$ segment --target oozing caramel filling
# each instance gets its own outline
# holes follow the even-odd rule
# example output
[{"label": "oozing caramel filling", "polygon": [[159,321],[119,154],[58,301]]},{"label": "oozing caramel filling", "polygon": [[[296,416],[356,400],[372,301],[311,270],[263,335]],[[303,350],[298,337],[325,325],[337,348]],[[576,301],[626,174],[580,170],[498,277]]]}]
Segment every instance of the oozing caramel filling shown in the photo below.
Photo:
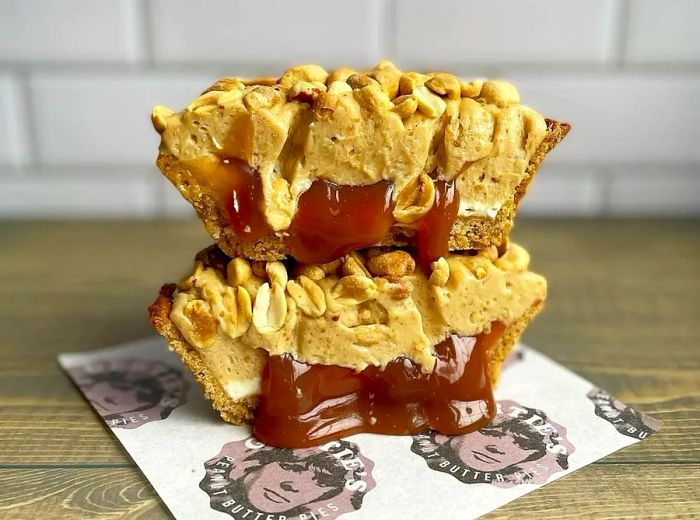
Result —
[{"label": "oozing caramel filling", "polygon": [[266,221],[260,203],[263,198],[263,193],[261,179],[255,170],[239,159],[222,159],[218,167],[223,171],[218,173],[227,179],[228,192],[224,192],[222,196],[225,210],[228,214],[230,226],[238,238],[253,242],[272,232]]},{"label": "oozing caramel filling", "polygon": [[[299,197],[298,210],[288,230],[287,243],[294,258],[302,263],[326,263],[355,250],[372,246],[380,242],[387,234],[395,223],[393,215],[393,201],[394,185],[386,181],[364,186],[340,186],[325,180],[317,180]],[[256,171],[239,159],[223,159],[216,168],[219,179],[217,186],[227,212],[230,226],[238,238],[247,241],[256,241],[272,232],[262,212],[263,191],[260,179]],[[416,246],[419,262],[425,266],[447,254],[449,236],[459,208],[459,202],[454,181],[436,181],[434,204],[427,214],[413,224],[417,237]]]},{"label": "oozing caramel filling", "polygon": [[419,263],[424,267],[428,267],[430,263],[441,257],[446,257],[449,250],[448,245],[449,237],[459,209],[459,198],[456,192],[455,181],[435,181],[435,199],[433,205],[426,215],[416,222],[415,226],[417,237],[417,254]]},{"label": "oozing caramel filling", "polygon": [[325,263],[340,257],[353,250],[367,247],[377,243],[388,233],[394,222],[392,214],[393,208],[393,185],[386,181],[366,186],[340,186],[324,180],[318,180],[299,198],[298,209],[289,229],[289,237],[287,242],[295,259],[304,263]]},{"label": "oozing caramel filling", "polygon": [[253,427],[254,434],[263,442],[280,447],[303,447],[316,445],[356,433],[367,432],[398,435],[414,434],[429,429],[451,435],[463,434],[480,428],[492,419],[495,409],[488,363],[488,353],[502,335],[505,326],[497,322],[493,324],[491,331],[475,337],[452,336],[435,346],[437,364],[431,373],[424,373],[419,366],[404,357],[392,361],[383,369],[371,366],[360,372],[332,365],[309,365],[296,361],[289,355],[271,356],[263,374],[260,406]]}]

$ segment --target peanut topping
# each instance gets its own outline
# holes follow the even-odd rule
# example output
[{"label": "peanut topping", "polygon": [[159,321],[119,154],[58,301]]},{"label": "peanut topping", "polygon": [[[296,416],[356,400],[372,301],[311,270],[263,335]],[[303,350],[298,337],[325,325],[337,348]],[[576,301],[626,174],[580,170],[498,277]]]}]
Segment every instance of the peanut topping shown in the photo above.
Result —
[{"label": "peanut topping", "polygon": [[373,84],[377,84],[376,80],[364,74],[353,74],[346,79],[347,84],[354,89],[361,89],[365,87]]},{"label": "peanut topping", "polygon": [[542,278],[527,271],[529,257],[526,251],[514,244],[505,244],[501,256],[494,247],[471,254],[450,254],[432,263],[428,275],[415,267],[415,260],[406,251],[375,248],[355,252],[328,264],[296,265],[290,274],[282,262],[251,263],[241,258],[232,259],[225,268],[226,272],[198,263],[193,273],[181,283],[173,301],[171,319],[189,342],[198,349],[205,349],[208,356],[225,356],[228,349],[263,349],[276,356],[289,351],[298,360],[310,363],[335,364],[361,370],[369,365],[382,366],[398,357],[404,356],[418,363],[424,371],[431,371],[435,361],[432,347],[451,333],[467,336],[480,334],[494,321],[509,322],[545,296],[546,284]]},{"label": "peanut topping", "polygon": [[362,276],[371,277],[371,275],[367,268],[364,264],[363,259],[357,251],[353,251],[346,256],[343,263],[343,274],[347,276],[354,275],[358,275]]},{"label": "peanut topping", "polygon": [[231,260],[227,266],[226,275],[228,284],[232,286],[240,286],[246,289],[251,299],[255,298],[258,289],[263,283],[262,279],[254,275],[251,266],[250,262],[246,259],[239,257]]},{"label": "peanut topping", "polygon": [[510,83],[498,80],[492,80],[484,83],[481,89],[480,98],[486,102],[493,104],[501,108],[517,104],[520,102],[519,94],[516,88]]},{"label": "peanut topping", "polygon": [[447,97],[449,99],[459,99],[461,95],[461,88],[459,80],[450,74],[444,73],[435,73],[430,79],[425,82],[425,86],[433,92],[441,96]]},{"label": "peanut topping", "polygon": [[189,302],[185,305],[183,313],[190,325],[188,339],[191,343],[199,348],[206,348],[212,344],[216,336],[217,330],[217,325],[215,320],[210,311],[209,305],[205,302],[201,300],[195,300]]},{"label": "peanut topping", "polygon": [[354,91],[354,97],[360,106],[373,112],[380,114],[385,114],[394,107],[391,101],[381,87],[375,81],[370,79],[371,83],[367,84],[366,86]]},{"label": "peanut topping", "polygon": [[394,210],[394,216],[397,222],[408,224],[415,222],[425,215],[432,208],[435,198],[435,187],[432,179],[427,174],[422,174],[404,188],[399,195]]},{"label": "peanut topping", "polygon": [[412,282],[404,279],[392,280],[388,278],[379,278],[382,282],[380,286],[382,291],[389,295],[392,298],[396,300],[402,300],[408,298],[415,288]]},{"label": "peanut topping", "polygon": [[334,83],[345,83],[349,77],[357,73],[355,70],[348,68],[339,68],[330,73],[327,79],[327,84],[331,85]]},{"label": "peanut topping", "polygon": [[157,106],[153,108],[151,119],[154,127],[158,133],[163,133],[166,128],[166,119],[173,115],[173,111],[167,107],[163,106]]},{"label": "peanut topping", "polygon": [[303,82],[303,81],[294,84],[289,90],[288,95],[288,100],[298,100],[298,101],[310,103],[314,101],[319,97],[320,93],[326,91],[326,86],[322,83],[317,83]]},{"label": "peanut topping", "polygon": [[431,272],[429,280],[431,284],[442,287],[446,285],[448,281],[450,274],[449,264],[443,256],[436,261],[431,264]]},{"label": "peanut topping", "polygon": [[202,288],[202,295],[209,306],[220,328],[225,334],[234,339],[243,335],[247,330],[250,324],[252,316],[251,303],[250,295],[244,287],[236,287],[224,286],[222,282],[221,284],[216,286],[207,285]]},{"label": "peanut topping", "polygon": [[332,294],[336,301],[341,304],[354,306],[373,298],[376,293],[376,284],[372,279],[362,275],[351,275],[342,277],[333,288]]},{"label": "peanut topping", "polygon": [[413,95],[417,103],[418,109],[421,112],[426,116],[430,118],[437,118],[444,112],[447,106],[444,100],[430,92],[427,87],[422,86],[415,89],[414,88]]},{"label": "peanut topping", "polygon": [[334,94],[338,95],[352,92],[353,88],[349,84],[344,81],[333,81],[335,82],[329,83],[328,92]]},{"label": "peanut topping", "polygon": [[418,104],[415,98],[411,95],[403,95],[393,100],[394,106],[392,110],[400,116],[402,120],[407,119],[415,113],[418,107]]},{"label": "peanut topping", "polygon": [[221,91],[207,91],[192,102],[187,108],[188,111],[194,111],[198,108],[208,105],[216,105],[222,93]]},{"label": "peanut topping", "polygon": [[489,260],[483,256],[477,256],[464,259],[464,263],[469,270],[476,278],[476,279],[480,280],[487,276],[491,262],[487,261]]},{"label": "peanut topping", "polygon": [[402,74],[400,70],[394,66],[390,61],[381,61],[374,69],[369,75],[369,76],[378,81],[390,99],[397,97],[400,78]]},{"label": "peanut topping", "polygon": [[251,266],[252,272],[256,277],[264,279],[267,277],[267,266],[266,268],[267,263],[263,261],[252,261]]},{"label": "peanut topping", "polygon": [[399,87],[398,91],[400,95],[411,95],[415,89],[425,84],[430,78],[430,76],[424,74],[413,72],[409,72],[402,75],[399,80]]},{"label": "peanut topping", "polygon": [[368,264],[369,271],[376,276],[402,277],[413,273],[416,264],[411,255],[404,251],[396,250],[379,255],[369,259]]},{"label": "peanut topping", "polygon": [[317,318],[323,315],[326,311],[326,305],[325,294],[321,288],[312,280],[305,276],[300,276],[297,281],[292,280],[287,283],[287,291],[296,303],[300,311],[309,316]]},{"label": "peanut topping", "polygon": [[343,260],[344,259],[340,258],[333,261],[326,263],[321,264],[317,264],[317,267],[321,269],[326,275],[336,274],[339,270],[343,264]]},{"label": "peanut topping", "polygon": [[233,286],[242,285],[246,283],[253,275],[249,260],[239,257],[231,260],[227,267],[227,279],[229,284]]},{"label": "peanut topping", "polygon": [[493,245],[486,248],[479,250],[478,254],[488,259],[492,263],[496,262],[499,257],[498,248],[494,245]]},{"label": "peanut topping", "polygon": [[274,262],[267,262],[265,265],[265,269],[266,273],[271,285],[278,285],[283,286],[287,285],[288,277],[286,268],[282,262],[276,261]]},{"label": "peanut topping", "polygon": [[[298,211],[299,198],[319,179],[340,185],[365,186],[387,181],[394,184],[393,202],[399,199],[395,216],[400,224],[412,223],[429,209],[429,184],[421,176],[434,170],[441,181],[459,178],[456,186],[460,201],[460,215],[494,217],[503,205],[513,200],[517,186],[526,176],[528,163],[548,131],[541,115],[519,104],[519,94],[511,84],[501,81],[462,81],[449,73],[403,73],[386,60],[365,72],[344,68],[328,73],[316,64],[290,68],[278,79],[260,78],[249,80],[225,77],[192,102],[186,110],[175,113],[164,107],[155,107],[152,114],[153,127],[162,135],[160,151],[172,166],[163,169],[190,202],[201,205],[201,190],[193,187],[210,185],[217,169],[210,166],[223,156],[242,159],[260,176],[263,195],[262,217],[273,232],[286,232]],[[186,185],[181,182],[181,173],[192,180]]]},{"label": "peanut topping", "polygon": [[500,269],[517,272],[523,272],[527,270],[530,260],[529,253],[523,248],[515,244],[510,244],[510,245],[504,255],[494,261],[494,265]]},{"label": "peanut topping", "polygon": [[283,98],[279,91],[273,87],[265,86],[255,86],[243,96],[243,100],[246,107],[250,110],[257,110],[268,109],[282,102]]},{"label": "peanut topping", "polygon": [[[331,92],[329,88],[329,92],[323,92],[319,94],[315,107],[316,112],[318,113],[320,118],[327,120],[331,118],[338,105],[338,98],[335,91]],[[341,84],[351,90],[347,84],[343,83]],[[334,87],[331,84],[331,89]]]},{"label": "peanut topping", "polygon": [[278,81],[280,85],[286,88],[291,88],[295,83],[302,82],[314,82],[325,83],[328,77],[328,73],[321,67],[316,65],[303,65],[301,66],[293,67],[287,70]]},{"label": "peanut topping", "polygon": [[257,293],[254,305],[252,318],[253,324],[258,331],[263,334],[267,334],[275,332],[281,329],[284,324],[287,314],[287,303],[283,286],[275,283],[271,287],[269,283],[264,283],[260,288]]},{"label": "peanut topping", "polygon": [[468,98],[473,98],[478,97],[481,91],[484,81],[480,79],[476,79],[468,82],[464,81],[460,81],[461,97]]},{"label": "peanut topping", "polygon": [[219,80],[206,90],[205,92],[215,91],[219,91],[224,92],[234,90],[244,90],[246,85],[243,81],[238,78],[232,78],[223,78]]},{"label": "peanut topping", "polygon": [[298,267],[296,271],[296,276],[305,276],[314,281],[318,281],[323,279],[326,275],[322,268],[317,265],[303,265]]}]

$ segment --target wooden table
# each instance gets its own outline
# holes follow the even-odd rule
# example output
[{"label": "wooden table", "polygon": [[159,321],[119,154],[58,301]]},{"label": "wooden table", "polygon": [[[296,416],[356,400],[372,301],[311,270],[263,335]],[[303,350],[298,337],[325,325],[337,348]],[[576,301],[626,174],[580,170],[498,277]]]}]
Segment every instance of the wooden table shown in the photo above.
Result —
[{"label": "wooden table", "polygon": [[[145,310],[162,282],[176,280],[190,267],[193,253],[208,240],[198,222],[132,222],[124,223],[2,223],[0,227],[0,518],[168,518],[169,513],[130,458],[58,367],[55,356],[60,352],[86,350],[130,340],[151,333]],[[549,277],[550,295],[547,309],[525,335],[528,343],[632,405],[665,421],[663,429],[649,440],[612,455],[492,513],[488,518],[619,518],[623,517],[700,518],[700,222],[656,221],[557,221],[520,221],[514,236],[532,252],[533,268]]]}]

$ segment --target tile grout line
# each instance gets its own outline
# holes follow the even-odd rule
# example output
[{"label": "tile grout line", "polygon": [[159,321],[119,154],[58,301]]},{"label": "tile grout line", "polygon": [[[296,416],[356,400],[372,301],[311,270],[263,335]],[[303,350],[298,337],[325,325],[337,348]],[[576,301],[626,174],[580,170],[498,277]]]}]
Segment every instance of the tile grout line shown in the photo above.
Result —
[{"label": "tile grout line", "polygon": [[153,201],[156,210],[151,218],[160,219],[164,219],[174,216],[168,214],[166,198],[167,196],[165,191],[166,187],[162,182],[158,182],[158,177],[154,174],[151,179],[149,176],[149,182],[152,188],[154,194]]},{"label": "tile grout line", "polygon": [[397,8],[397,0],[382,0],[379,13],[378,29],[380,36],[380,59],[388,59],[393,61],[396,57],[397,45],[397,24],[396,20]]},{"label": "tile grout line", "polygon": [[39,158],[41,155],[38,133],[36,115],[36,108],[34,105],[34,99],[31,88],[31,74],[27,71],[19,70],[16,74],[19,90],[18,95],[22,113],[24,118],[21,124],[22,142],[24,155],[21,165],[31,171],[32,167],[37,167],[40,163]]},{"label": "tile grout line", "polygon": [[141,9],[138,4],[139,0],[121,0],[120,9],[122,30],[124,35],[127,56],[126,59],[129,66],[144,62],[143,20],[140,14]]},{"label": "tile grout line", "polygon": [[631,7],[630,0],[619,0],[612,3],[613,8],[612,23],[613,27],[609,28],[612,34],[610,45],[614,60],[613,61],[617,68],[624,68],[626,60],[627,40],[629,35],[630,27],[629,29]]},{"label": "tile grout line", "polygon": [[598,211],[598,217],[609,217],[611,213],[611,200],[612,178],[613,172],[610,166],[602,166],[597,168],[595,173],[600,189],[600,196]]},{"label": "tile grout line", "polygon": [[155,62],[155,43],[153,23],[153,15],[150,3],[146,0],[138,0],[140,8],[141,24],[141,34],[143,49],[144,60],[145,64],[152,68]]},{"label": "tile grout line", "polygon": [[[623,68],[613,63],[602,64],[592,61],[586,61],[578,63],[558,62],[553,64],[540,61],[528,62],[504,62],[495,64],[487,62],[442,61],[437,64],[433,63],[413,63],[414,68],[428,68],[438,66],[445,69],[453,69],[455,73],[460,74],[460,70],[471,70],[489,67],[519,74],[526,73],[533,76],[555,77],[559,79],[575,79],[581,77],[620,78],[669,79],[697,79],[700,75],[700,63],[674,63],[652,62],[626,64]],[[252,68],[282,69],[290,65],[287,61],[269,61],[265,62],[244,60],[234,62],[214,62],[176,61],[168,62],[144,61],[140,62],[118,61],[94,61],[58,63],[45,61],[29,62],[0,61],[0,71],[32,73],[36,72],[65,75],[112,72],[116,74],[137,72],[155,74],[170,74],[187,75],[207,73],[220,74],[222,67],[235,65],[244,70]],[[393,38],[383,38],[382,48],[386,47],[387,51],[395,54],[396,43]]]}]

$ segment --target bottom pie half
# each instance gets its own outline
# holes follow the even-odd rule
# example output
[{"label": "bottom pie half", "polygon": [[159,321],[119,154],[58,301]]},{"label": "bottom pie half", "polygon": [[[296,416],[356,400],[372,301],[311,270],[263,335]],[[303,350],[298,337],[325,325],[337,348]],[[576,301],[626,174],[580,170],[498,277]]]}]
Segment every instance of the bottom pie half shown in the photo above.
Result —
[{"label": "bottom pie half", "polygon": [[334,262],[313,265],[290,262],[250,262],[242,258],[228,258],[215,245],[197,254],[193,272],[178,284],[165,284],[149,310],[152,324],[184,362],[223,419],[234,424],[252,423],[255,435],[268,444],[284,447],[305,447],[359,432],[411,434],[430,428],[445,434],[467,433],[489,422],[495,412],[492,389],[502,364],[525,328],[543,306],[547,290],[545,278],[529,271],[529,253],[514,243],[502,247],[452,253],[424,268],[418,267],[411,253],[396,248],[374,248],[354,252]]}]

